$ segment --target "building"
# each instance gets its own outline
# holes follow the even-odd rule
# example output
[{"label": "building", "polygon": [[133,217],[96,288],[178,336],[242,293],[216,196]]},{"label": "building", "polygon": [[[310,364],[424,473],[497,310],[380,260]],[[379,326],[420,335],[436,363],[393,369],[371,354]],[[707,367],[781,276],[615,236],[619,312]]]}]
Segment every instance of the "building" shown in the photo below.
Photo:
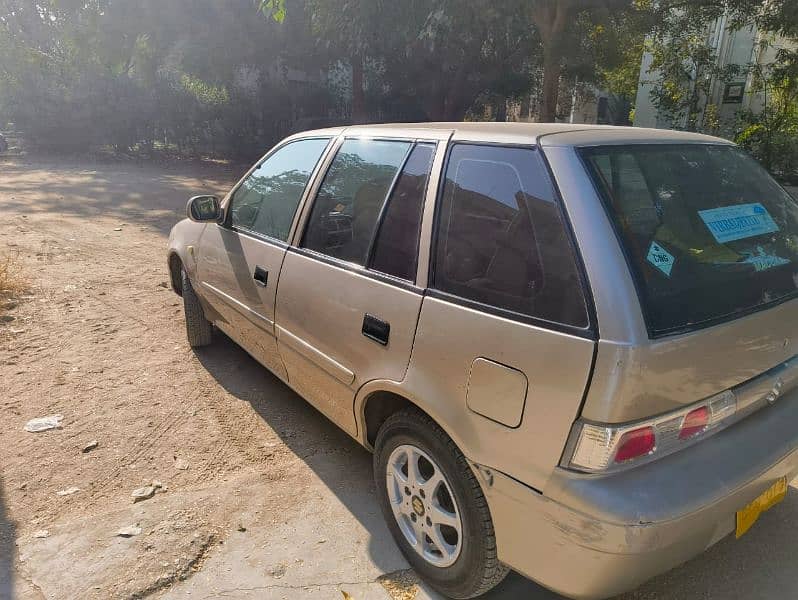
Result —
[{"label": "building", "polygon": [[[753,69],[747,68],[753,65],[765,65],[773,62],[778,49],[787,45],[795,46],[795,42],[769,33],[759,32],[753,27],[734,29],[730,27],[728,16],[723,16],[715,21],[708,29],[706,42],[713,50],[719,68],[735,65],[739,66],[741,75],[733,81],[714,80],[710,84],[710,93],[701,100],[699,123],[707,106],[714,105],[717,111],[717,118],[720,123],[734,123],[735,115],[742,109],[750,109],[757,112],[762,110],[765,100],[763,95],[753,90]],[[651,81],[657,75],[650,72],[652,57],[650,53],[645,53],[642,59],[633,125],[643,127],[672,128],[687,128],[687,114],[674,122],[666,115],[660,113],[652,101],[651,92],[654,86]]]}]

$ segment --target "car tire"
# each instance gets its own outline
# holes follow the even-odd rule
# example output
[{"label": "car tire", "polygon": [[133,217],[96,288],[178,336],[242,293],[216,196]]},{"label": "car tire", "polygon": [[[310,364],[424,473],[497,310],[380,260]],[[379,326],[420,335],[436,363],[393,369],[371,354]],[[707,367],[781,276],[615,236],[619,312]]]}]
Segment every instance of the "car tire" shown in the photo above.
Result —
[{"label": "car tire", "polygon": [[195,347],[200,347],[209,345],[212,341],[212,325],[206,318],[201,304],[198,297],[193,289],[191,282],[185,270],[181,268],[181,282],[187,337],[190,346]]},{"label": "car tire", "polygon": [[[378,432],[373,463],[377,494],[384,515],[393,536],[404,555],[415,571],[434,588],[450,598],[464,599],[477,597],[487,592],[504,579],[510,569],[498,560],[495,535],[488,505],[476,476],[460,450],[451,439],[431,418],[414,408],[397,412],[387,419]],[[408,478],[411,461],[416,466],[412,480]]]}]

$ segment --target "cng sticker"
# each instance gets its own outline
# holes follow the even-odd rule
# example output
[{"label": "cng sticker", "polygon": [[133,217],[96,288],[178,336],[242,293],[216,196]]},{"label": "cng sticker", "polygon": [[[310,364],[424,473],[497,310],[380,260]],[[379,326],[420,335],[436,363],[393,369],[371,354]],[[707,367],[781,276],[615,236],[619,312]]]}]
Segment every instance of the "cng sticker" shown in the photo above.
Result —
[{"label": "cng sticker", "polygon": [[676,258],[655,241],[652,241],[647,254],[647,260],[654,266],[661,271],[669,278]]}]

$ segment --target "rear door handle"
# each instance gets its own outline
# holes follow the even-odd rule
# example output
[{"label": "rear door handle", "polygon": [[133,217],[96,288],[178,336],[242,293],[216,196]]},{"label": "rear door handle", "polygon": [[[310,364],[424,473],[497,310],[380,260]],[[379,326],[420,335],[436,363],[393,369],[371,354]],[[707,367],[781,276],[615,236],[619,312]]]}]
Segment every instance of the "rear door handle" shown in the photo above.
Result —
[{"label": "rear door handle", "polygon": [[391,324],[367,313],[364,316],[362,328],[362,334],[366,337],[375,341],[380,344],[385,346],[388,344],[390,332],[390,325]]},{"label": "rear door handle", "polygon": [[253,278],[257,284],[263,287],[266,287],[268,283],[268,271],[256,265],[254,272]]}]

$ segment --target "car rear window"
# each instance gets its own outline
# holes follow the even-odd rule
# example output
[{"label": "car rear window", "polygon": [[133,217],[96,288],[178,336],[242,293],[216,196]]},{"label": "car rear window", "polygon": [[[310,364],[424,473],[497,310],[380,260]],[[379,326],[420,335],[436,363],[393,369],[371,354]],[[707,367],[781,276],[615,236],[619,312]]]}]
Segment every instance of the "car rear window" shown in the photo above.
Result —
[{"label": "car rear window", "polygon": [[745,152],[733,146],[704,144],[602,146],[582,149],[583,156],[618,230],[636,278],[650,333],[655,336],[687,330],[715,323],[795,297],[798,292],[798,204]]}]

